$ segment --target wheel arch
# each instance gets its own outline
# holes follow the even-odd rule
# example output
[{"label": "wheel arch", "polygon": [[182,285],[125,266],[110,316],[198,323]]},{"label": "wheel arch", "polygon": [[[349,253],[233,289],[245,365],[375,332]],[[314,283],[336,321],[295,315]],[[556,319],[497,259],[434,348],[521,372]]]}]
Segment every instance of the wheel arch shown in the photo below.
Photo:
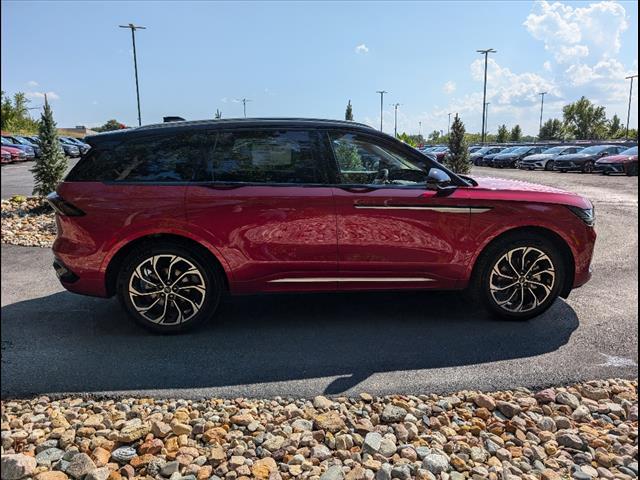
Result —
[{"label": "wheel arch", "polygon": [[481,260],[491,246],[505,238],[517,234],[525,234],[536,235],[544,238],[553,243],[558,249],[564,261],[565,273],[564,284],[560,291],[561,298],[567,298],[572,289],[575,277],[575,259],[572,251],[568,244],[559,234],[548,228],[537,226],[520,226],[504,231],[493,238],[483,246],[479,253],[475,258],[470,278],[474,278]]},{"label": "wheel arch", "polygon": [[229,291],[229,281],[228,274],[221,260],[207,247],[195,240],[178,234],[160,233],[153,233],[136,238],[120,247],[110,260],[106,268],[105,275],[105,285],[107,296],[112,297],[116,292],[116,285],[118,273],[123,262],[127,255],[144,244],[155,242],[166,241],[177,243],[184,247],[197,252],[210,262],[217,270],[224,282],[225,291]]}]

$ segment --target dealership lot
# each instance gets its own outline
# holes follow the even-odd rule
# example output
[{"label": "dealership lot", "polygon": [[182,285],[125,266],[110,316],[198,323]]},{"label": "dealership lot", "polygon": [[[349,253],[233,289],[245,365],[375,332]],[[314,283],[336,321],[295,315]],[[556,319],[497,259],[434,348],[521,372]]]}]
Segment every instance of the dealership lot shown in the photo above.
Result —
[{"label": "dealership lot", "polygon": [[[542,316],[523,324],[492,320],[462,301],[459,293],[407,293],[267,296],[226,299],[216,321],[192,333],[178,336],[153,336],[128,322],[116,301],[81,297],[66,292],[59,285],[51,267],[51,253],[48,249],[2,246],[2,396],[70,392],[122,392],[190,397],[207,395],[286,396],[309,396],[321,393],[409,393],[477,388],[482,389],[511,388],[515,385],[535,387],[594,378],[637,377],[638,177],[588,175],[538,171],[502,170],[475,167],[474,175],[497,176],[537,182],[574,191],[592,198],[596,207],[598,236],[592,281],[557,303]],[[5,171],[26,165],[3,166],[2,196],[29,193],[28,176],[17,170],[6,180]]]}]

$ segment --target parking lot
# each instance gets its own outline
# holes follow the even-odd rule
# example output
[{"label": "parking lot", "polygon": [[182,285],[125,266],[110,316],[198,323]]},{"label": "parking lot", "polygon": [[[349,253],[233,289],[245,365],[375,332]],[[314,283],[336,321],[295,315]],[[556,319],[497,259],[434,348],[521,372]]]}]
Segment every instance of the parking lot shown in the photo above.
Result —
[{"label": "parking lot", "polygon": [[[127,321],[115,299],[105,300],[72,295],[60,287],[51,268],[51,254],[47,249],[7,246],[2,247],[2,396],[70,392],[126,392],[134,394],[196,397],[212,395],[237,396],[307,396],[323,394],[444,392],[459,389],[500,389],[521,385],[533,387],[567,383],[584,379],[637,376],[638,306],[638,177],[592,175],[538,171],[500,170],[478,167],[472,174],[535,181],[587,195],[596,205],[598,234],[591,283],[573,292],[567,301],[560,300],[545,314],[524,324],[492,320],[463,301],[460,293],[408,293],[263,296],[225,299],[216,321],[192,333],[178,336],[153,336]],[[26,164],[2,167],[2,197],[28,192]]]}]

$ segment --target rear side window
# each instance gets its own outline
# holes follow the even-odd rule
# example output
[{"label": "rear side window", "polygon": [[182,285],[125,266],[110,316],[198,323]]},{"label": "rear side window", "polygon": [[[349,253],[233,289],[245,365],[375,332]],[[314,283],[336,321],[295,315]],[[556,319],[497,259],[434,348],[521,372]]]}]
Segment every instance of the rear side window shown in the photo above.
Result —
[{"label": "rear side window", "polygon": [[91,181],[148,183],[159,182],[186,182],[192,180],[197,166],[208,148],[212,148],[215,136],[204,133],[186,133],[176,135],[129,140],[114,146],[98,146],[90,150],[87,154],[72,170],[67,177],[66,181]]},{"label": "rear side window", "polygon": [[248,131],[220,132],[217,137],[216,144],[207,167],[204,180],[225,183],[265,183],[288,184],[310,184],[323,183],[325,179],[324,171],[318,157],[317,135],[313,132],[293,130],[267,130],[257,131]]}]

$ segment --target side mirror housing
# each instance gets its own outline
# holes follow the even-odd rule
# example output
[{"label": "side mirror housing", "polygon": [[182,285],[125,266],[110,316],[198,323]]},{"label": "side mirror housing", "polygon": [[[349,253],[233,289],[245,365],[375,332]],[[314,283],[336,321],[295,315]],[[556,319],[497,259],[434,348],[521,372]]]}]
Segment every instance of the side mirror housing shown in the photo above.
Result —
[{"label": "side mirror housing", "polygon": [[428,173],[426,185],[427,189],[432,190],[436,190],[439,196],[443,196],[451,194],[452,192],[456,190],[456,186],[451,184],[451,179],[447,173],[440,169],[432,166]]}]

